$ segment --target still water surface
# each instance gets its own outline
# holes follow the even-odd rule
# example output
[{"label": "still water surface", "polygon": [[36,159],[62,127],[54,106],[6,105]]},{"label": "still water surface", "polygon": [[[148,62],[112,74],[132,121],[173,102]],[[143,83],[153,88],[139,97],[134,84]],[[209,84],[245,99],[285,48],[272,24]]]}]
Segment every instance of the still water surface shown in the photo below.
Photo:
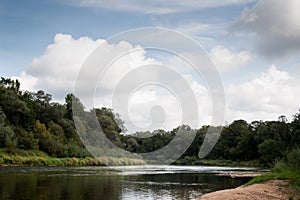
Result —
[{"label": "still water surface", "polygon": [[249,180],[249,178],[237,178],[233,179],[228,177],[215,176],[216,173],[231,171],[255,171],[258,169],[252,168],[205,167],[201,166],[151,166],[146,166],[107,167],[0,167],[0,199],[32,199],[57,200],[61,199],[66,200],[88,199],[93,200],[133,200],[138,199],[153,200],[161,199],[165,200],[174,199],[193,199],[202,194],[209,192],[227,188],[233,188],[243,184]]}]

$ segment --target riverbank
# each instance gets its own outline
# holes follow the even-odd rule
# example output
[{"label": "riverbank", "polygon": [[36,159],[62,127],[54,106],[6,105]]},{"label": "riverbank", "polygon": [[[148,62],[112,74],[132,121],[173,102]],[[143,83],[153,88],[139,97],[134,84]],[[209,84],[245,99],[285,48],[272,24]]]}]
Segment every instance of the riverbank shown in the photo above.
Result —
[{"label": "riverbank", "polygon": [[198,198],[198,200],[208,200],[212,199],[217,200],[221,199],[236,200],[245,200],[260,199],[264,200],[283,199],[291,199],[300,200],[300,174],[298,170],[292,170],[277,164],[275,168],[270,172],[232,172],[217,174],[217,176],[228,176],[232,178],[243,177],[255,177],[244,185],[237,188],[233,189],[222,190],[206,194]]},{"label": "riverbank", "polygon": [[102,166],[125,165],[142,165],[146,164],[144,160],[132,158],[122,158],[104,157],[94,158],[90,157],[80,158],[71,157],[65,158],[60,158],[52,157],[41,151],[31,150],[23,150],[17,149],[12,152],[8,152],[0,148],[0,166]]},{"label": "riverbank", "polygon": [[222,190],[206,194],[198,198],[197,200],[224,200],[222,199],[231,200],[251,200],[255,199],[266,200],[282,200],[293,199],[292,194],[294,193],[293,189],[289,186],[289,182],[285,180],[272,180],[264,183],[259,183],[248,186],[243,186],[233,189]]}]

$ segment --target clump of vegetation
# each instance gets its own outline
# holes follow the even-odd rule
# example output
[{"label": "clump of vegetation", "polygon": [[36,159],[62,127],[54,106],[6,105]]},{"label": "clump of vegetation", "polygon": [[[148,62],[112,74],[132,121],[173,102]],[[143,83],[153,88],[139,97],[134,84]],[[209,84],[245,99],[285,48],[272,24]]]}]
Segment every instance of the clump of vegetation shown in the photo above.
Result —
[{"label": "clump of vegetation", "polygon": [[300,186],[300,148],[296,148],[288,152],[285,157],[276,163],[273,171],[278,174],[279,175],[277,175],[279,179],[287,179],[291,180],[291,183],[296,186]]}]

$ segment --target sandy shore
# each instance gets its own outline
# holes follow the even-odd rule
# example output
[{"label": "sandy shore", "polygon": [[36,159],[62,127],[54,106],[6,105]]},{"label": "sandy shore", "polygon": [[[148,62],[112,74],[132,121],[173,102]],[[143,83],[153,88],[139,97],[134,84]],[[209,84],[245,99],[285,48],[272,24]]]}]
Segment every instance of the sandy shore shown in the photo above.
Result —
[{"label": "sandy shore", "polygon": [[287,181],[279,180],[273,180],[265,183],[250,185],[252,186],[243,186],[233,189],[222,190],[206,194],[198,198],[197,200],[287,200],[289,199],[290,189],[287,188],[288,183]]}]

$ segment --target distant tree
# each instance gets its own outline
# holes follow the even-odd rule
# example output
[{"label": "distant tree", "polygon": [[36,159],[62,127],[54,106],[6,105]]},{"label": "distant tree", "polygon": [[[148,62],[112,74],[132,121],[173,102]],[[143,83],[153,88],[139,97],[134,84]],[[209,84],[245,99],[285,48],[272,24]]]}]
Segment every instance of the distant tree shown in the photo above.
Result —
[{"label": "distant tree", "polygon": [[0,83],[0,87],[1,86],[7,89],[12,90],[16,93],[19,93],[20,86],[20,82],[16,79],[17,80],[11,80],[13,79],[1,77]]}]

